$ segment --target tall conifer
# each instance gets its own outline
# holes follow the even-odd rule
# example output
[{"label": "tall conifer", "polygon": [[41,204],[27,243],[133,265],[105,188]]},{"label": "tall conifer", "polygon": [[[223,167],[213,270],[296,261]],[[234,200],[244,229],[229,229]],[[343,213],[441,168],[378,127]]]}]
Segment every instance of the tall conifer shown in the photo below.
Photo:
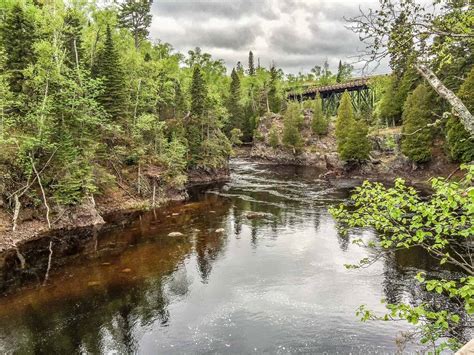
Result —
[{"label": "tall conifer", "polygon": [[349,94],[346,90],[342,95],[338,110],[335,133],[337,142],[338,150],[339,154],[343,149],[344,145],[347,141],[350,127],[355,123],[354,114],[351,99]]},{"label": "tall conifer", "polygon": [[248,66],[249,66],[248,70],[248,73],[250,76],[254,76],[255,74],[254,57],[253,53],[251,50],[249,53]]},{"label": "tall conifer", "polygon": [[5,62],[5,69],[10,72],[9,78],[10,88],[13,93],[18,93],[22,92],[24,79],[23,71],[28,67],[28,65],[34,62],[35,55],[33,47],[35,39],[35,28],[33,22],[30,20],[20,4],[16,3],[7,15],[1,30],[3,44],[7,58]]},{"label": "tall conifer", "polygon": [[191,115],[198,117],[203,117],[205,110],[205,103],[207,95],[207,90],[205,82],[203,77],[202,72],[199,66],[194,66],[193,74],[190,92],[191,100]]},{"label": "tall conifer", "polygon": [[346,91],[342,96],[340,105],[338,109],[338,117],[336,123],[336,131],[337,149],[341,160],[345,161],[360,162],[367,159],[370,151],[370,143],[367,136],[368,130],[366,123],[363,119],[355,120],[350,94]]},{"label": "tall conifer", "polygon": [[427,86],[423,84],[419,84],[416,88],[408,97],[404,105],[403,118],[403,129],[402,127],[403,138],[401,147],[402,153],[415,163],[422,163],[431,160],[431,150],[432,136],[430,128],[428,125],[431,121],[432,96]]},{"label": "tall conifer", "polygon": [[341,83],[342,79],[343,71],[342,61],[340,60],[339,62],[337,75],[336,77],[336,81],[337,83]]},{"label": "tall conifer", "polygon": [[268,96],[269,105],[271,112],[277,113],[280,112],[281,108],[281,101],[278,93],[278,89],[277,87],[279,78],[278,77],[278,71],[275,66],[274,64],[273,64],[270,69],[270,83],[269,87]]},{"label": "tall conifer", "polygon": [[230,89],[227,107],[229,112],[230,117],[229,122],[226,130],[228,134],[232,128],[239,128],[242,132],[244,128],[243,117],[243,112],[242,107],[240,102],[241,98],[241,89],[240,80],[236,70],[234,68],[231,73],[231,78]]},{"label": "tall conifer", "polygon": [[318,93],[318,95],[312,104],[311,110],[312,108],[313,117],[311,122],[311,126],[314,133],[318,135],[323,135],[327,133],[328,127],[328,122],[325,116],[324,115],[322,107],[322,102],[321,98]]},{"label": "tall conifer", "polygon": [[186,124],[186,137],[188,144],[189,152],[191,156],[190,160],[192,165],[199,158],[201,150],[201,146],[204,140],[204,131],[203,133],[206,107],[207,89],[200,67],[196,65],[194,68],[193,73],[192,81],[190,89],[191,104],[191,108],[189,120]]},{"label": "tall conifer", "polygon": [[118,53],[115,47],[110,26],[107,26],[105,43],[103,48],[99,53],[94,72],[95,72],[96,77],[103,79],[104,90],[100,96],[99,99],[105,110],[110,114],[113,119],[118,119],[124,116],[125,105],[124,76]]},{"label": "tall conifer", "polygon": [[151,24],[152,20],[152,16],[150,12],[152,1],[148,0],[126,0],[119,6],[119,24],[123,27],[128,29],[133,33],[135,48],[138,48],[142,40],[146,39],[149,33],[148,28]]},{"label": "tall conifer", "polygon": [[303,120],[304,119],[300,109],[299,103],[291,103],[287,108],[284,117],[284,125],[282,135],[282,141],[285,146],[292,148],[294,153],[298,152],[303,146],[303,142],[300,131],[300,126]]}]

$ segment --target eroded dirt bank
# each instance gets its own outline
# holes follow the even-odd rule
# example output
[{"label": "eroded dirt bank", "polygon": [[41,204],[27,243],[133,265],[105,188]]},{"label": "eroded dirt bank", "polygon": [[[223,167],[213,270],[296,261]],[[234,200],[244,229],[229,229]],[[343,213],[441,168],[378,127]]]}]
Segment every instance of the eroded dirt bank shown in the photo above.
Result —
[{"label": "eroded dirt bank", "polygon": [[142,197],[135,192],[133,186],[123,182],[97,196],[86,198],[81,205],[72,207],[56,209],[51,219],[51,228],[49,228],[45,217],[44,207],[35,208],[27,207],[21,209],[16,230],[12,230],[12,212],[0,204],[0,266],[2,262],[2,253],[8,250],[14,250],[23,243],[40,238],[52,232],[64,231],[93,226],[100,226],[106,224],[107,216],[119,213],[129,213],[146,210],[162,206],[174,201],[183,201],[187,199],[188,195],[187,189],[202,185],[227,181],[230,175],[229,168],[210,171],[196,170],[189,172],[186,188],[181,190],[171,189],[162,189],[153,196]]}]

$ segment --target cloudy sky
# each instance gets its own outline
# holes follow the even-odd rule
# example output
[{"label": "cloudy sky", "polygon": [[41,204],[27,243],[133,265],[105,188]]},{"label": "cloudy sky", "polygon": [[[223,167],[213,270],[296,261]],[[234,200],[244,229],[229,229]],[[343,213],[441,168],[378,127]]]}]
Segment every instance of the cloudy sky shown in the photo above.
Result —
[{"label": "cloudy sky", "polygon": [[[240,60],[246,67],[249,49],[254,52],[255,58],[260,58],[261,66],[269,66],[272,60],[286,72],[296,73],[300,71],[306,72],[316,65],[321,65],[327,57],[332,68],[336,67],[340,59],[347,62],[352,62],[356,59],[350,58],[363,48],[356,35],[346,29],[344,17],[350,17],[359,14],[359,6],[365,9],[376,7],[379,0],[204,0],[155,0],[152,8],[153,22],[150,30],[152,39],[171,43],[175,49],[185,53],[190,49],[198,46],[215,57],[224,59],[228,67],[234,66]],[[382,65],[377,71],[382,72],[387,71],[386,66]]]}]

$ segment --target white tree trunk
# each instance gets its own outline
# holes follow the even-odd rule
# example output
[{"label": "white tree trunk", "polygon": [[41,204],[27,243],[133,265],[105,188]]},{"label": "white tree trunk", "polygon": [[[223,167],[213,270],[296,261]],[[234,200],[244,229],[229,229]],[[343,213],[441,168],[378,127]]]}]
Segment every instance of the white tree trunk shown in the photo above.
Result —
[{"label": "white tree trunk", "polygon": [[467,132],[474,138],[474,118],[462,101],[450,90],[438,79],[434,72],[425,65],[417,63],[415,67],[422,77],[427,80],[432,87],[438,94],[449,102],[453,109],[455,113],[460,119]]}]

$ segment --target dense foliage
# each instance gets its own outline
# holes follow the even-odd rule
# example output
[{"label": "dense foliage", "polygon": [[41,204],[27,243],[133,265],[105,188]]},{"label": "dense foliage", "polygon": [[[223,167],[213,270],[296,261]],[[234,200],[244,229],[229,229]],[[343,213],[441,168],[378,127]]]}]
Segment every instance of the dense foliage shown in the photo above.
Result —
[{"label": "dense foliage", "polygon": [[[474,137],[470,136],[460,121],[458,117],[451,114],[446,126],[447,134],[446,133],[449,153],[451,157],[454,161],[467,163],[473,161],[474,161]],[[465,81],[461,86],[458,92],[458,96],[464,101],[469,110],[474,111],[474,66],[471,70]]]},{"label": "dense foliage", "polygon": [[59,210],[59,206],[77,204],[127,180],[134,190],[130,193],[146,196],[171,188],[182,188],[189,168],[215,169],[226,167],[231,150],[230,143],[221,130],[228,119],[226,89],[229,83],[223,63],[198,49],[189,52],[187,57],[173,51],[170,45],[158,42],[154,44],[146,39],[151,19],[149,1],[128,1],[106,7],[98,7],[81,2],[66,2],[56,0],[40,4],[36,2],[8,2],[1,8],[0,47],[0,192],[2,200],[11,208],[15,219],[20,207],[44,205],[47,210]]},{"label": "dense foliage", "polygon": [[[379,232],[379,237],[375,240],[354,239],[355,243],[372,249],[371,257],[362,260],[356,265],[348,265],[349,269],[369,266],[379,259],[386,256],[387,252],[419,246],[442,264],[450,264],[460,272],[451,274],[452,279],[437,279],[427,280],[423,274],[419,274],[417,280],[435,297],[444,296],[443,307],[437,308],[435,303],[420,301],[416,304],[388,304],[389,314],[379,317],[362,306],[359,312],[363,320],[378,319],[385,320],[404,319],[416,326],[414,333],[425,343],[429,345],[437,352],[447,347],[455,349],[465,341],[462,330],[471,324],[474,311],[474,271],[471,259],[474,231],[474,190],[473,186],[474,166],[465,167],[466,174],[462,181],[453,182],[437,178],[430,180],[433,192],[428,199],[421,197],[417,191],[400,179],[395,182],[395,186],[388,188],[379,183],[366,182],[360,187],[356,189],[349,205],[342,205],[331,210],[334,217],[340,222],[341,233],[347,233],[353,228],[372,228]],[[454,309],[445,307],[447,300],[454,305]]]}]

